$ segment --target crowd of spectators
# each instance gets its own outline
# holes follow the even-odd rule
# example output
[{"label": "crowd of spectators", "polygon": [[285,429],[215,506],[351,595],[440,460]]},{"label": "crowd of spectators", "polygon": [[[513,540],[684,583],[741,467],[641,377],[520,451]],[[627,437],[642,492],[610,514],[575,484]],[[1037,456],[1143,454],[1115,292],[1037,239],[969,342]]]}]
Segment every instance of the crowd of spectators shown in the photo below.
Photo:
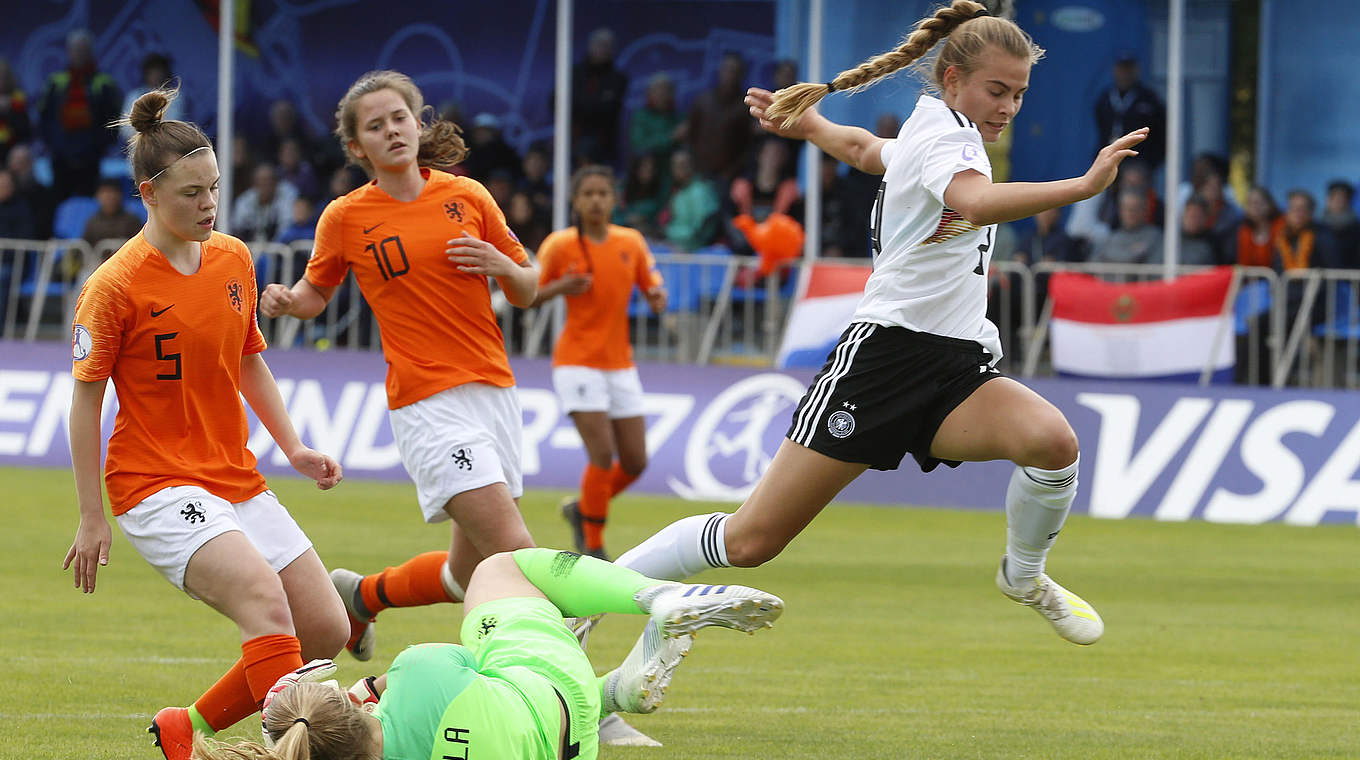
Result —
[{"label": "crowd of spectators", "polygon": [[[1277,272],[1313,267],[1360,269],[1360,223],[1354,211],[1354,185],[1338,178],[1329,183],[1320,215],[1314,194],[1302,188],[1286,192],[1283,210],[1269,189],[1253,185],[1240,204],[1228,182],[1229,163],[1220,155],[1204,153],[1194,157],[1188,178],[1170,201],[1179,207],[1178,261],[1185,265],[1239,265],[1271,268]],[[1100,195],[1066,209],[1040,215],[1018,245],[1015,256],[1022,261],[1088,262],[1130,264],[1163,264],[1164,200],[1154,179],[1165,158],[1165,139],[1150,139],[1139,148],[1140,155],[1125,162],[1114,185]],[[1136,58],[1122,54],[1114,66],[1111,86],[1098,97],[1093,110],[1097,133],[1103,141],[1147,125],[1154,137],[1165,132],[1165,110],[1159,95],[1140,81]]]},{"label": "crowd of spectators", "polygon": [[[691,252],[717,243],[739,253],[756,253],[734,220],[744,215],[758,222],[779,213],[803,224],[805,210],[798,169],[802,143],[769,136],[750,118],[742,96],[749,85],[783,88],[800,78],[796,61],[780,61],[757,77],[739,52],[722,55],[712,84],[685,103],[678,102],[674,78],[663,70],[646,79],[642,105],[628,112],[629,74],[617,65],[614,33],[600,28],[589,36],[586,50],[572,72],[572,167],[592,162],[613,166],[619,178],[616,222],[639,228],[660,247]],[[1239,264],[1284,270],[1302,267],[1360,267],[1360,224],[1353,209],[1354,187],[1346,181],[1331,182],[1319,215],[1315,198],[1303,189],[1288,192],[1282,210],[1267,188],[1253,187],[1240,204],[1227,182],[1227,162],[1212,154],[1199,155],[1176,198],[1161,198],[1156,180],[1164,157],[1165,108],[1156,92],[1141,82],[1136,57],[1121,54],[1092,112],[1100,140],[1145,126],[1154,128],[1138,159],[1126,162],[1115,185],[1098,197],[999,232],[996,255],[1026,261],[1157,263],[1163,260],[1162,208],[1167,201],[1180,206],[1180,260],[1187,264]],[[97,64],[88,33],[78,30],[67,37],[67,66],[49,76],[36,100],[21,89],[8,62],[0,62],[0,237],[51,237],[57,208],[68,197],[97,195],[101,199],[86,239],[108,232],[116,238],[132,227],[113,199],[114,183],[100,184],[100,158],[117,155],[118,133],[105,127],[147,89],[176,80],[171,59],[156,52],[144,57],[140,80],[125,93]],[[311,134],[291,101],[277,100],[260,124],[243,123],[233,145],[232,174],[235,197],[227,201],[233,232],[251,242],[305,240],[313,234],[316,218],[329,200],[353,189],[364,179],[330,134]],[[437,111],[465,128],[470,156],[453,170],[484,182],[527,247],[535,248],[551,228],[550,145],[533,143],[521,152],[506,139],[501,116],[489,113],[464,114],[456,103],[443,101]],[[868,257],[867,222],[879,179],[848,169],[827,156],[820,167],[822,255]],[[34,142],[51,163],[50,183],[39,182],[34,173]],[[894,136],[902,120],[898,114],[884,113],[873,130],[884,138]],[[123,180],[122,199],[131,199],[130,181]],[[193,107],[183,96],[172,107]]]}]

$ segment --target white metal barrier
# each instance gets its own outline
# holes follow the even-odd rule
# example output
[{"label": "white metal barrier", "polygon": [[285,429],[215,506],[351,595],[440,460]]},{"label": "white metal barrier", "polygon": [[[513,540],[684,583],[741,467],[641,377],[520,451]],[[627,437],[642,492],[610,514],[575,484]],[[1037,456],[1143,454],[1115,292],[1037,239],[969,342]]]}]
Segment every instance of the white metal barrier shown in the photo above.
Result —
[{"label": "white metal barrier", "polygon": [[[803,264],[798,261],[767,277],[758,276],[759,259],[718,253],[681,254],[665,253],[655,256],[669,293],[669,307],[663,315],[652,315],[639,295],[630,306],[634,350],[638,360],[705,364],[722,362],[769,367],[777,353]],[[1233,333],[1219,339],[1237,341],[1237,382],[1253,385],[1360,388],[1360,271],[1315,269],[1278,274],[1269,268],[1237,268],[1229,296],[1235,316]],[[92,247],[81,240],[0,240],[0,336],[8,340],[67,340],[78,292],[88,274],[123,242],[111,239]],[[1077,271],[1124,282],[1161,279],[1161,265],[1021,263],[1008,260],[993,260],[988,313],[1001,332],[1009,372],[1027,377],[1049,373],[1047,337],[1053,307],[1046,295],[1048,278],[1056,271]],[[382,346],[378,327],[351,274],[316,320],[260,318],[261,329],[274,349],[343,347],[377,352]],[[511,355],[547,356],[564,317],[561,300],[532,310],[513,309],[493,287],[493,297]],[[302,276],[311,250],[311,240],[290,244],[252,244],[260,287],[275,281],[290,286]]]},{"label": "white metal barrier", "polygon": [[[708,364],[717,361],[768,365],[774,359],[799,275],[798,263],[763,278],[758,274],[759,262],[755,257],[710,253],[656,253],[656,265],[662,276],[668,293],[668,307],[663,315],[652,315],[640,295],[636,293],[629,309],[635,357],[646,360]],[[524,316],[523,343],[508,339],[511,349],[530,356],[550,354],[552,339],[560,330],[565,316],[559,300]],[[502,326],[509,339],[515,328],[507,329],[503,316]]]},{"label": "white metal barrier", "polygon": [[83,239],[43,241],[0,239],[0,317],[4,317],[0,335],[9,340],[19,339],[30,342],[40,338],[69,340],[71,323],[80,287],[99,262],[91,248]]},{"label": "white metal barrier", "polygon": [[1287,322],[1282,322],[1279,334],[1283,341],[1280,358],[1273,369],[1272,384],[1276,387],[1291,385],[1327,388],[1333,387],[1356,388],[1360,386],[1360,271],[1339,269],[1287,270],[1281,277],[1278,294],[1287,315]]}]

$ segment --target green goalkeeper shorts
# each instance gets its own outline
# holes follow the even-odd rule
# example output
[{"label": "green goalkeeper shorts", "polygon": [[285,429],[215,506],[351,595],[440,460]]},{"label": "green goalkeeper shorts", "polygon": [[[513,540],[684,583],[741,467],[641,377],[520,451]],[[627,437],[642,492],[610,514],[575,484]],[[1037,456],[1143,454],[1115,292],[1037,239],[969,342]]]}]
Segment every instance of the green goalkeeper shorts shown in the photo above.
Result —
[{"label": "green goalkeeper shorts", "polygon": [[574,635],[565,625],[561,611],[545,599],[533,596],[493,600],[478,606],[465,618],[461,630],[461,641],[476,657],[478,671],[481,675],[505,680],[523,693],[546,729],[559,725],[555,717],[564,706],[568,715],[569,725],[562,757],[593,760],[598,754],[598,726],[601,708],[599,686],[593,668]]}]

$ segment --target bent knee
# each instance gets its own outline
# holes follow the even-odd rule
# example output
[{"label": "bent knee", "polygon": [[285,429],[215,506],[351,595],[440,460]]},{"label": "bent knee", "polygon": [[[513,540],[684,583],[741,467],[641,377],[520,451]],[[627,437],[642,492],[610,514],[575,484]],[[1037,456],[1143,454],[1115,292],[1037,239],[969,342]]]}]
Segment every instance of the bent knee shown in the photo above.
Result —
[{"label": "bent knee", "polygon": [[298,633],[301,649],[301,655],[304,661],[321,658],[328,659],[334,658],[345,647],[350,635],[350,624],[342,603],[334,610],[330,610],[324,615],[324,619],[303,621],[295,619],[294,626]]},{"label": "bent knee", "polygon": [[1076,434],[1066,420],[1059,416],[1056,420],[1037,427],[1027,441],[1022,460],[1016,464],[1050,470],[1062,469],[1072,464],[1078,458],[1079,444]]},{"label": "bent knee", "polygon": [[515,550],[508,550],[494,553],[484,559],[478,564],[477,569],[481,571],[484,567],[487,572],[494,572],[508,570],[512,568],[517,572],[519,567],[515,560],[513,555]]},{"label": "bent knee", "polygon": [[644,471],[648,463],[646,455],[639,457],[621,457],[619,461],[619,465],[622,471],[629,476],[635,478],[641,475]]}]

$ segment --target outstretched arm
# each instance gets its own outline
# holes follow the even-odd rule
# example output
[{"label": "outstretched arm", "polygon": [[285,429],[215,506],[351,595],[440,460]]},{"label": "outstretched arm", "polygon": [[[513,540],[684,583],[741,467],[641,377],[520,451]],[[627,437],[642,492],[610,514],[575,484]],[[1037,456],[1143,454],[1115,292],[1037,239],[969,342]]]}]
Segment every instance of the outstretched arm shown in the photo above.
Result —
[{"label": "outstretched arm", "polygon": [[759,120],[761,127],[774,134],[789,138],[809,140],[821,149],[839,160],[865,173],[881,175],[886,171],[881,158],[881,147],[888,140],[879,137],[862,128],[842,125],[828,119],[812,108],[804,113],[797,123],[784,128],[766,119],[765,111],[772,101],[773,92],[758,88],[749,88],[745,100],[752,116]]},{"label": "outstretched arm", "polygon": [[1081,177],[1038,183],[1015,182],[994,184],[984,175],[970,168],[956,174],[943,195],[946,205],[957,211],[966,219],[979,227],[1026,218],[1045,210],[1085,200],[1105,190],[1116,178],[1119,165],[1124,159],[1138,154],[1133,148],[1147,137],[1149,129],[1143,128],[1123,136],[1101,150],[1088,171]]}]

